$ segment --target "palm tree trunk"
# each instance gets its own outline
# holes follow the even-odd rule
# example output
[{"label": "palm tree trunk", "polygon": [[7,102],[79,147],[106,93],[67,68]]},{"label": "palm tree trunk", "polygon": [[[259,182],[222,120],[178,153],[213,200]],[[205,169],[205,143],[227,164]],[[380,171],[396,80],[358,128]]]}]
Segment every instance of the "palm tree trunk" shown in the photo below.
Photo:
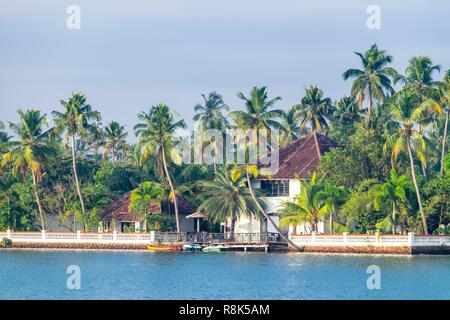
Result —
[{"label": "palm tree trunk", "polygon": [[369,86],[369,94],[368,109],[368,116],[370,119],[371,113],[372,108],[373,100],[372,92]]},{"label": "palm tree trunk", "polygon": [[71,138],[72,142],[72,167],[76,185],[76,187],[82,211],[83,218],[83,222],[85,231],[87,231],[87,226],[85,218],[85,207],[83,198],[81,192],[80,185],[77,172],[76,164],[75,135],[74,133]]},{"label": "palm tree trunk", "polygon": [[166,158],[164,145],[162,144],[161,148],[162,150],[162,156],[164,169],[173,197],[174,203],[175,215],[177,231],[178,235],[181,231],[180,228],[179,213],[177,199],[175,189],[171,178],[168,170]]},{"label": "palm tree trunk", "polygon": [[428,235],[428,229],[426,219],[423,210],[421,198],[421,194],[417,183],[416,178],[412,153],[409,138],[407,142],[407,147],[410,160],[411,173],[416,192],[419,208],[421,214],[424,231],[425,234]]},{"label": "palm tree trunk", "polygon": [[113,144],[112,149],[112,162],[114,165],[115,161],[115,149]]},{"label": "palm tree trunk", "polygon": [[395,202],[393,202],[392,214],[393,226],[393,234],[396,234],[396,215],[395,206]]},{"label": "palm tree trunk", "polygon": [[330,234],[333,234],[333,213],[330,213]]},{"label": "palm tree trunk", "polygon": [[440,170],[440,176],[443,177],[444,173],[444,164],[445,152],[445,148],[447,136],[448,124],[449,117],[449,113],[447,110],[446,114],[446,118],[445,122],[443,138],[442,145],[441,157]]},{"label": "palm tree trunk", "polygon": [[39,213],[40,217],[41,229],[44,230],[45,230],[45,225],[44,214],[40,199],[38,194],[37,187],[37,179],[34,171],[32,170],[31,169],[32,175],[34,192]]},{"label": "palm tree trunk", "polygon": [[260,211],[267,220],[268,221],[272,224],[275,229],[279,234],[283,240],[287,242],[289,246],[297,250],[298,251],[300,251],[300,248],[289,239],[283,233],[274,222],[272,219],[265,211],[257,200],[252,188],[251,185],[250,174],[249,176],[248,170],[246,170],[246,174],[248,186],[251,196],[253,200],[257,206]]},{"label": "palm tree trunk", "polygon": [[422,173],[426,181],[427,178],[427,175],[425,165],[422,163],[421,162]]},{"label": "palm tree trunk", "polygon": [[230,235],[228,239],[231,242],[233,242],[235,238],[235,231],[236,219],[236,215],[233,211],[233,213],[231,221],[230,231]]}]

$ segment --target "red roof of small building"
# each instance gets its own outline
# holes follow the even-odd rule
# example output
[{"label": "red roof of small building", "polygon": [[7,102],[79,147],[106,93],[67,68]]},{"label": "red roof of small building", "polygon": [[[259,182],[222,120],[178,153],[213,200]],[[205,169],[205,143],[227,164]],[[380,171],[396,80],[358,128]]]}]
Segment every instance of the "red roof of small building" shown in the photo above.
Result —
[{"label": "red roof of small building", "polygon": [[[136,217],[129,210],[131,192],[128,192],[119,198],[110,202],[104,209],[102,213],[102,221],[111,221],[113,220],[121,222],[127,222],[136,221]],[[168,213],[175,213],[173,204],[166,201],[159,202],[155,201],[155,203],[152,203],[147,213],[157,213],[161,212]],[[197,208],[188,202],[185,198],[178,196],[177,201],[180,214],[187,215],[196,212]]]},{"label": "red roof of small building", "polygon": [[321,134],[314,132],[305,137],[299,139],[279,148],[279,166],[273,175],[270,176],[271,179],[287,179],[306,178],[310,172],[312,172],[316,170],[320,162],[322,155],[331,149],[337,147],[341,147],[341,145],[332,139]]}]

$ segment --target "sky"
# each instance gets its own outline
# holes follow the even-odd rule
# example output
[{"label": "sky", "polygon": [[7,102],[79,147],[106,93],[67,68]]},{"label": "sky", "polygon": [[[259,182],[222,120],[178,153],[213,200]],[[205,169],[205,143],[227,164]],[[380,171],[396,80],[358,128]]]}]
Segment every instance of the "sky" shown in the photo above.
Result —
[{"label": "sky", "polygon": [[[94,108],[102,113],[104,124],[114,120],[124,124],[130,132],[137,121],[136,116],[142,110],[148,111],[151,106],[162,102],[168,105],[191,125],[194,105],[202,101],[201,94],[215,90],[224,96],[225,102],[234,109],[244,106],[236,95],[240,90],[247,94],[253,86],[267,86],[270,97],[280,96],[284,99],[277,104],[278,108],[286,109],[300,101],[306,86],[318,84],[326,96],[336,99],[349,93],[351,83],[342,80],[342,74],[347,68],[360,66],[354,51],[364,52],[374,43],[394,56],[393,67],[403,72],[410,57],[424,54],[429,56],[446,71],[450,66],[450,5],[447,0],[410,1],[320,0],[126,0],[16,0],[12,1],[0,0],[0,121],[17,121],[17,109],[39,108],[49,115],[52,110],[61,110],[60,99],[66,99],[74,92],[82,92]],[[378,5],[381,11],[381,29],[371,30],[365,24],[370,15],[365,11],[369,5]],[[79,6],[81,14],[80,30],[69,30],[65,24],[70,15],[66,11],[71,4]]]}]

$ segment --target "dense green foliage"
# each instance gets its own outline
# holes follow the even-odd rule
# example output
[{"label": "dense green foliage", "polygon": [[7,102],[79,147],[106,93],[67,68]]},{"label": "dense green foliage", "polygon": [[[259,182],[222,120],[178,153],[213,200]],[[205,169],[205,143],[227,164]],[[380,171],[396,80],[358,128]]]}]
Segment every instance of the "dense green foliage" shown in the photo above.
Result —
[{"label": "dense green foliage", "polygon": [[[318,86],[308,86],[298,103],[283,109],[276,107],[283,102],[277,95],[271,98],[266,87],[253,87],[248,94],[238,93],[243,107],[225,114],[231,109],[216,91],[202,97],[202,101],[193,107],[195,114],[193,119],[202,123],[204,128],[223,130],[228,128],[249,129],[278,129],[282,133],[280,144],[286,144],[312,132],[327,134],[342,145],[325,154],[311,180],[301,181],[302,193],[280,211],[284,225],[309,223],[314,231],[320,222],[328,223],[334,232],[389,232],[446,233],[450,222],[450,163],[448,136],[450,93],[450,73],[438,79],[441,68],[425,56],[412,57],[403,74],[390,67],[393,57],[373,44],[365,53],[356,53],[362,65],[358,68],[350,68],[343,73],[344,80],[352,80],[351,92],[333,102]],[[133,190],[132,211],[147,223],[147,230],[180,230],[177,200],[182,196],[210,217],[208,224],[214,230],[225,220],[236,221],[238,215],[266,215],[261,195],[249,188],[248,181],[256,175],[247,168],[234,178],[230,166],[217,162],[218,141],[202,141],[204,147],[210,145],[214,152],[214,161],[211,165],[181,164],[174,160],[174,146],[179,140],[177,130],[186,126],[165,103],[157,105],[138,115],[134,133],[138,140],[134,146],[127,143],[128,133],[126,127],[114,121],[102,126],[101,117],[82,94],[76,93],[61,102],[61,107],[49,116],[36,109],[18,111],[17,123],[0,123],[0,230],[35,230],[47,228],[49,214],[68,230],[93,230],[97,228],[102,210],[109,201]],[[148,212],[149,203],[167,198],[175,206],[175,220]]]}]

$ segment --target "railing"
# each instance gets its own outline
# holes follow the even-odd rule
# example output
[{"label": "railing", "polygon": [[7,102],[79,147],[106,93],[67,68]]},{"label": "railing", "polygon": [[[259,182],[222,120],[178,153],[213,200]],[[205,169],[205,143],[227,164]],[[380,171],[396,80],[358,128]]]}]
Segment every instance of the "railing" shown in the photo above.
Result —
[{"label": "railing", "polygon": [[0,239],[7,238],[17,242],[62,243],[112,243],[135,244],[168,243],[174,242],[193,243],[217,243],[240,244],[263,244],[267,243],[267,239],[274,239],[277,237],[272,234],[267,235],[258,233],[235,233],[232,238],[230,234],[216,233],[208,233],[204,232],[196,233],[183,232],[179,233],[173,232],[158,232],[152,231],[148,233],[120,233],[116,232],[108,233],[86,233],[78,231],[74,233],[66,232],[22,232],[2,231],[0,234]]},{"label": "railing", "polygon": [[[196,233],[183,232],[179,233],[173,232],[126,233],[120,233],[116,232],[108,233],[60,232],[22,232],[0,231],[0,240],[4,238],[8,238],[15,242],[64,243],[99,243],[106,244],[110,243],[127,244],[139,244],[168,243],[172,242],[216,244],[220,243],[235,244],[266,244],[283,243],[283,241],[278,233],[236,233],[232,238],[230,234],[216,233],[208,233],[204,232]],[[346,233],[329,235],[321,234],[297,235],[293,234],[289,235],[290,239],[296,244],[300,246],[380,246],[404,247],[450,246],[450,235],[435,235],[427,236],[410,233],[407,235],[382,235],[378,234],[370,235],[356,235]]]},{"label": "railing", "polygon": [[155,241],[160,242],[177,242],[177,241],[193,243],[222,243],[245,244],[259,244],[267,242],[267,238],[265,234],[255,233],[235,233],[233,237],[229,234],[219,233],[209,233],[205,232],[195,233],[183,232],[179,233],[173,232],[174,233],[164,232],[156,232],[155,237]]},{"label": "railing", "polygon": [[15,232],[9,231],[3,232],[0,232],[0,240],[7,237],[13,241],[20,242],[54,243],[106,243],[141,244],[148,244],[154,242],[154,234],[150,233],[120,233],[116,232],[108,233],[92,233],[86,232],[86,233],[78,231],[76,232],[48,232],[44,231],[38,232]]},{"label": "railing", "polygon": [[300,246],[395,246],[400,247],[407,246],[411,247],[422,246],[450,246],[450,236],[442,235],[434,235],[430,236],[416,235],[410,233],[407,235],[382,235],[378,234],[370,235],[356,235],[346,233],[337,235],[336,234],[330,235],[321,234],[299,235],[292,234],[288,236],[296,244]]}]

